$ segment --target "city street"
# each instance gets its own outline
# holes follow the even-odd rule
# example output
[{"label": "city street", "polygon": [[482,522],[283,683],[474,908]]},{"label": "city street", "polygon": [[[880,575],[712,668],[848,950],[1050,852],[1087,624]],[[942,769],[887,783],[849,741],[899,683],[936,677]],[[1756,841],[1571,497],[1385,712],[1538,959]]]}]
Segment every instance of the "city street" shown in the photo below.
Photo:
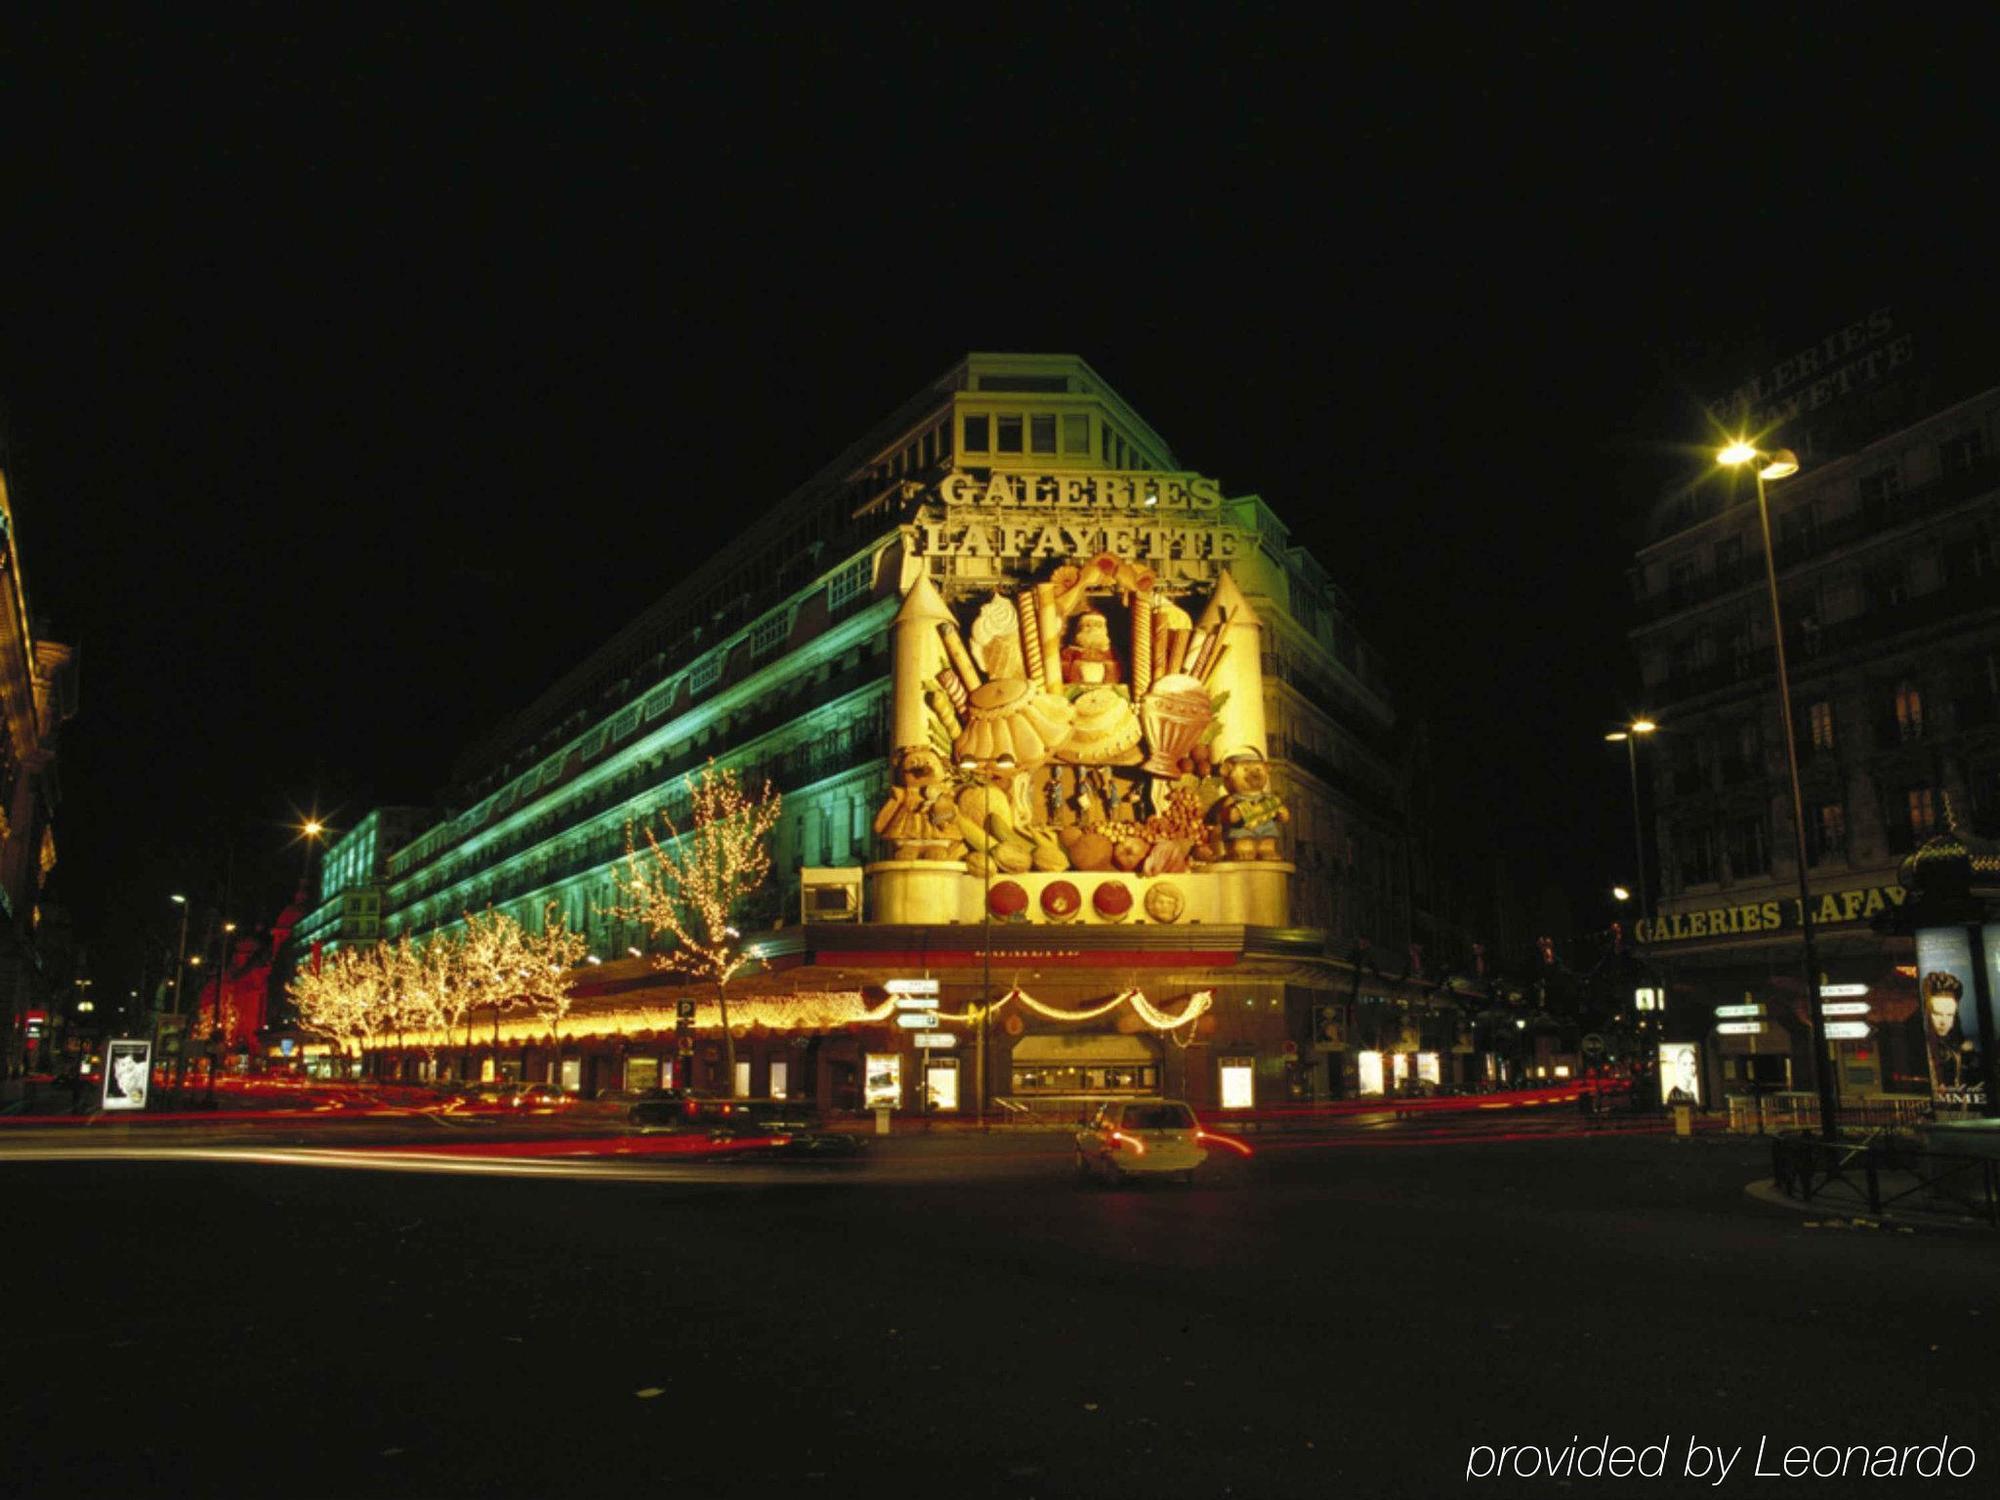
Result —
[{"label": "city street", "polygon": [[[1947,1492],[1988,1493],[2000,1446],[1988,1371],[1999,1243],[1980,1233],[1861,1227],[1762,1205],[1743,1194],[1767,1161],[1759,1141],[1622,1133],[1433,1137],[1396,1125],[1330,1142],[1260,1139],[1253,1159],[1213,1158],[1196,1186],[1079,1187],[1063,1136],[943,1133],[879,1140],[851,1171],[590,1158],[392,1158],[404,1171],[189,1159],[7,1161],[15,1211],[4,1460],[14,1492],[53,1496],[103,1488],[290,1495],[534,1494],[1148,1496],[1427,1495],[1462,1486],[1474,1445],[1667,1444],[1671,1465],[1650,1492],[1710,1487],[1681,1475],[1688,1443],[1747,1445],[1728,1484],[1748,1483],[1758,1445],[1970,1443],[1979,1468]],[[76,1149],[91,1133],[15,1131],[0,1152]],[[1476,1480],[1490,1494],[1539,1493],[1583,1481]],[[186,1149],[182,1127],[142,1149]]]}]

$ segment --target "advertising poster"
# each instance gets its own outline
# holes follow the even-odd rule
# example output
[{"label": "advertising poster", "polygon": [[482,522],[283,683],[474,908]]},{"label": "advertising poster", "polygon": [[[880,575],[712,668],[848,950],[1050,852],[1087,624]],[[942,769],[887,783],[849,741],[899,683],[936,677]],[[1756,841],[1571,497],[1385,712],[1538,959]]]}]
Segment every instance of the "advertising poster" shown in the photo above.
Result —
[{"label": "advertising poster", "polygon": [[[1984,1103],[1983,1074],[1970,938],[1960,927],[1920,928],[1917,938],[1918,993],[1933,1094],[1939,1105],[1955,1109],[1977,1108]],[[1984,934],[1991,955],[2000,927],[1987,927]]]},{"label": "advertising poster", "polygon": [[895,1054],[868,1053],[865,1058],[864,1108],[899,1108],[901,1104],[900,1056]]},{"label": "advertising poster", "polygon": [[102,1104],[103,1110],[143,1110],[146,1106],[150,1074],[152,1042],[144,1039],[110,1041],[106,1049]]},{"label": "advertising poster", "polygon": [[1691,1042],[1662,1042],[1660,1046],[1658,1071],[1662,1102],[1667,1104],[1702,1103],[1699,1045]]}]

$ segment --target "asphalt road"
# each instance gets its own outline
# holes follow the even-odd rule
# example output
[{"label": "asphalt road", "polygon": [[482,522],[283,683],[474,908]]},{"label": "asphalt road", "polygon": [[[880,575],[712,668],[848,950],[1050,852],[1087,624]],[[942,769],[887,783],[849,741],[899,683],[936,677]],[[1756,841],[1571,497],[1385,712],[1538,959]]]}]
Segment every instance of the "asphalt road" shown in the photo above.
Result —
[{"label": "asphalt road", "polygon": [[[675,1165],[649,1179],[626,1163],[543,1164],[525,1178],[490,1160],[447,1174],[176,1159],[0,1161],[9,1233],[0,1487],[25,1495],[261,1495],[1344,1496],[1552,1494],[1620,1480],[1464,1477],[1479,1445],[1666,1444],[1667,1478],[1625,1480],[1648,1494],[1715,1492],[1710,1480],[1683,1478],[1690,1442],[1743,1449],[1722,1491],[1751,1486],[1760,1437],[1768,1469],[1790,1444],[1970,1444],[1977,1468],[1964,1482],[1900,1479],[1945,1493],[1990,1494],[2000,1460],[1992,1323],[2000,1319],[2000,1238],[1838,1226],[1745,1199],[1764,1161],[1756,1142],[1624,1136],[1441,1140],[1389,1132],[1327,1146],[1264,1141],[1254,1160],[1219,1159],[1196,1188],[1079,1189],[1060,1137],[941,1135],[884,1142],[853,1172]],[[1883,1492],[1885,1481],[1811,1479],[1813,1496]]]}]

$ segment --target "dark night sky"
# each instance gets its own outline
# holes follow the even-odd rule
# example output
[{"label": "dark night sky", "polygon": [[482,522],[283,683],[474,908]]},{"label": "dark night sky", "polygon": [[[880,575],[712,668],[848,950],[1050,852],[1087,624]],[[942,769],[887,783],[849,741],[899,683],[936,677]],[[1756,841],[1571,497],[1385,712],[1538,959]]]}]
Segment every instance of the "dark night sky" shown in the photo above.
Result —
[{"label": "dark night sky", "polygon": [[532,30],[486,7],[440,7],[393,30],[173,23],[0,38],[8,228],[0,236],[0,429],[31,597],[49,635],[83,648],[82,712],[65,733],[59,884],[108,987],[130,984],[138,942],[168,930],[170,890],[218,891],[233,850],[239,914],[266,921],[297,875],[285,825],[311,805],[350,819],[377,802],[429,800],[455,751],[623,624],[739,515],[787,490],[969,348],[1076,351],[1091,361],[1195,468],[1267,497],[1350,591],[1410,710],[1429,719],[1465,847],[1539,855],[1578,904],[1630,869],[1624,769],[1600,733],[1632,708],[1624,607],[1635,517],[1706,439],[1693,400],[1876,306],[1921,301],[1990,324],[1988,29],[1951,18],[1926,34],[1819,10],[1812,35],[1789,16],[1731,11],[1725,44],[1703,41],[1698,11],[1557,10],[1476,33],[1455,8],[1410,10],[1393,30],[1297,11],[1113,5],[1034,22],[1011,6],[979,21],[765,33],[744,12],[563,14]]}]

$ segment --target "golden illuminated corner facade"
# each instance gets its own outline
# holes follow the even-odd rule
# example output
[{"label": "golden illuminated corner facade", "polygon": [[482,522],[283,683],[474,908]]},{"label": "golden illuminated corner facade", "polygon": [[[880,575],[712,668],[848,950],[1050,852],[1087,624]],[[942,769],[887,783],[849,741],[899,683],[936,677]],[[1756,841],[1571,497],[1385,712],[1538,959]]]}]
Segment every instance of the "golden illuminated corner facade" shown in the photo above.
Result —
[{"label": "golden illuminated corner facade", "polygon": [[1018,922],[1284,925],[1288,919],[1287,808],[1272,784],[1266,735],[1262,624],[1225,565],[1257,541],[1225,524],[1219,485],[1184,473],[951,471],[934,488],[908,526],[904,592],[891,631],[891,787],[873,823],[882,856],[867,868],[869,919],[889,923]]}]

